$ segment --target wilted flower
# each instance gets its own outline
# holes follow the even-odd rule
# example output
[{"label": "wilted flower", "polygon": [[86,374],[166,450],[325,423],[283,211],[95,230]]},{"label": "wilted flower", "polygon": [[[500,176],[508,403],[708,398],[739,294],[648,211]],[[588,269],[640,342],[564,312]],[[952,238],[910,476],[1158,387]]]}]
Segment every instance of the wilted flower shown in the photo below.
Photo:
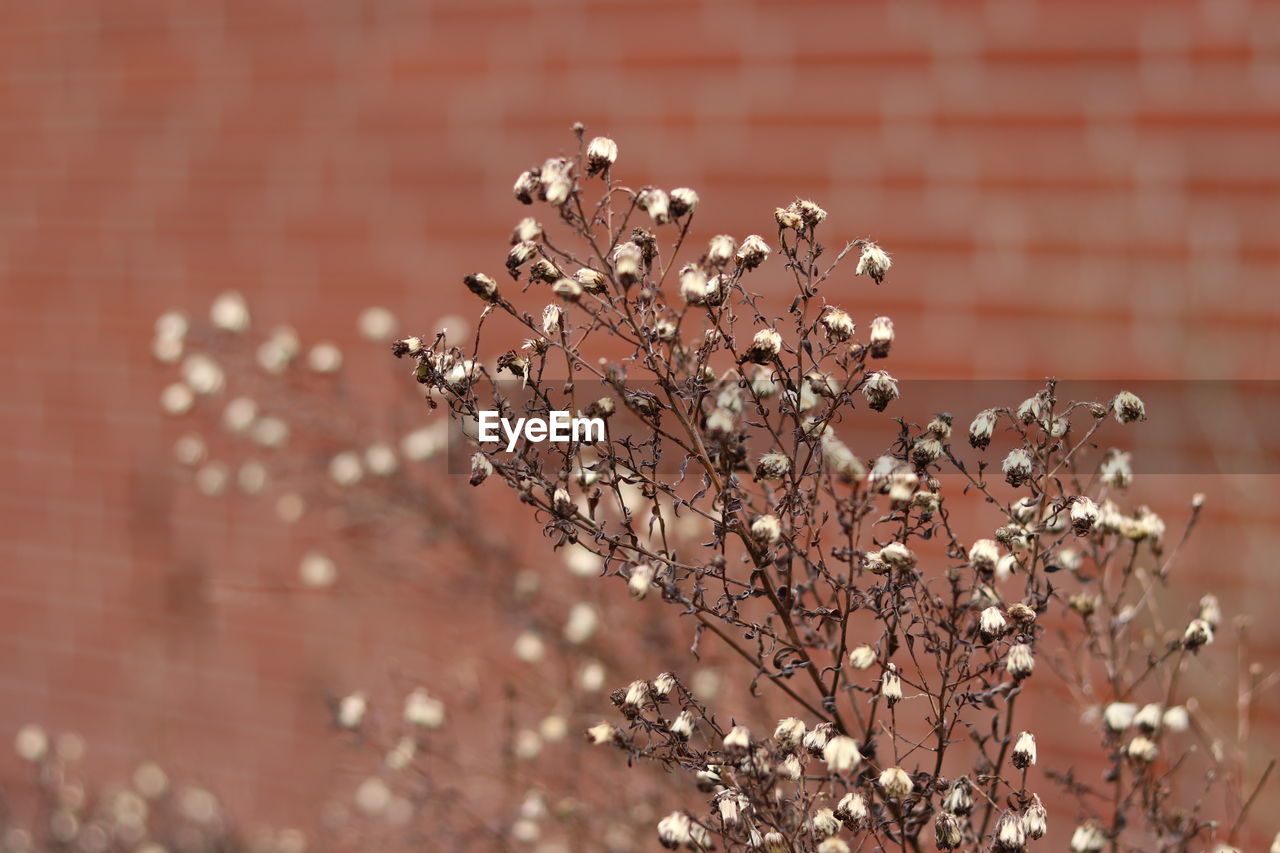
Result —
[{"label": "wilted flower", "polygon": [[1126,488],[1132,483],[1133,475],[1130,453],[1114,450],[1108,451],[1100,466],[1099,473],[1100,478],[1105,485],[1122,489]]},{"label": "wilted flower", "polygon": [[759,266],[769,255],[771,250],[762,237],[753,234],[744,239],[735,256],[739,265],[746,270],[752,270]]},{"label": "wilted flower", "polygon": [[649,213],[654,222],[658,224],[668,224],[672,218],[669,197],[665,191],[658,189],[650,189],[641,192],[637,199],[637,206]]},{"label": "wilted flower", "polygon": [[691,264],[685,266],[680,272],[680,294],[685,302],[692,305],[700,305],[706,301],[708,290],[706,273],[696,266]]},{"label": "wilted flower", "polygon": [[494,467],[484,453],[478,451],[472,456],[471,461],[469,483],[473,486],[477,486],[484,482],[487,477],[493,473]]},{"label": "wilted flower", "polygon": [[1003,853],[1023,853],[1025,849],[1026,836],[1020,816],[1012,812],[1005,812],[996,826],[994,850]]},{"label": "wilted flower", "polygon": [[717,266],[725,264],[733,257],[736,250],[736,241],[729,235],[720,234],[713,237],[710,241],[707,256],[707,262],[712,265]]},{"label": "wilted flower", "polygon": [[474,273],[464,277],[464,282],[471,292],[482,299],[491,302],[496,300],[498,292],[497,283],[490,277],[482,273]]},{"label": "wilted flower", "polygon": [[1013,678],[1020,681],[1030,675],[1034,669],[1035,661],[1030,646],[1023,644],[1017,644],[1010,647],[1006,662],[1006,669]]},{"label": "wilted flower", "polygon": [[905,798],[912,792],[914,785],[909,775],[899,767],[894,766],[886,769],[879,775],[879,783],[886,797],[900,800]]},{"label": "wilted flower", "polygon": [[979,629],[984,639],[991,641],[1003,635],[1007,627],[1008,622],[999,607],[994,606],[984,609],[981,613],[979,623]]},{"label": "wilted flower", "polygon": [[1028,839],[1037,840],[1043,837],[1047,831],[1047,812],[1037,793],[1032,795],[1031,803],[1027,806],[1022,815],[1022,827]]},{"label": "wilted flower", "polygon": [[698,194],[693,189],[686,187],[672,189],[669,200],[671,217],[679,218],[695,210],[699,200]]},{"label": "wilted flower", "polygon": [[903,694],[900,677],[896,674],[896,668],[891,663],[889,667],[882,676],[880,693],[891,705],[902,699]]},{"label": "wilted flower", "polygon": [[1036,763],[1037,757],[1037,751],[1034,735],[1024,730],[1019,735],[1012,752],[1011,761],[1016,768],[1024,770]]},{"label": "wilted flower", "polygon": [[874,371],[869,374],[863,387],[863,393],[873,411],[883,412],[890,402],[900,396],[897,382],[891,375],[884,371]]},{"label": "wilted flower", "polygon": [[1122,424],[1146,420],[1145,407],[1141,399],[1129,391],[1122,391],[1113,399],[1112,408],[1116,420]]},{"label": "wilted flower", "polygon": [[599,136],[592,139],[586,148],[587,176],[594,176],[605,171],[615,163],[618,155],[618,147],[615,141],[607,137]]},{"label": "wilted flower", "polygon": [[943,800],[942,808],[952,814],[964,816],[970,814],[973,808],[972,791],[972,785],[967,776],[961,776],[953,782]]},{"label": "wilted flower", "polygon": [[1211,594],[1206,594],[1200,599],[1198,611],[1198,617],[1209,625],[1211,628],[1216,629],[1220,623],[1222,615],[1221,608],[1217,597]]},{"label": "wilted flower", "polygon": [[615,272],[619,280],[625,287],[638,282],[641,276],[641,266],[643,255],[641,248],[633,242],[628,241],[616,246],[612,258]]},{"label": "wilted flower", "polygon": [[769,364],[780,355],[782,344],[782,337],[778,332],[772,329],[762,329],[755,333],[752,343],[744,355],[744,360],[758,364]]},{"label": "wilted flower", "polygon": [[791,461],[788,455],[784,453],[773,452],[762,456],[757,464],[756,475],[760,480],[774,481],[781,480],[791,469]]},{"label": "wilted flower", "polygon": [[951,850],[956,849],[963,843],[963,828],[960,820],[953,814],[947,811],[939,811],[936,816],[934,824],[935,838],[935,844],[939,850]]},{"label": "wilted flower", "polygon": [[850,849],[847,842],[842,839],[835,836],[830,836],[820,842],[817,849],[817,853],[849,853]]},{"label": "wilted flower", "polygon": [[1137,712],[1137,707],[1135,703],[1114,702],[1107,705],[1103,711],[1103,722],[1110,731],[1117,732],[1122,731],[1131,725]]},{"label": "wilted flower", "polygon": [[694,726],[694,717],[687,711],[682,711],[671,724],[670,728],[671,734],[681,741],[686,741],[691,737]]},{"label": "wilted flower", "polygon": [[997,421],[997,415],[994,410],[988,409],[979,413],[972,421],[969,428],[969,439],[971,446],[977,449],[986,449],[990,443]]},{"label": "wilted flower", "polygon": [[1078,536],[1083,536],[1088,534],[1098,520],[1099,512],[1097,505],[1093,500],[1085,496],[1078,496],[1071,501],[1070,516],[1073,532]]},{"label": "wilted flower", "polygon": [[814,755],[822,755],[826,744],[832,736],[833,726],[829,723],[823,723],[816,726],[805,734],[802,740],[803,747]]},{"label": "wilted flower", "polygon": [[888,356],[894,340],[894,326],[892,320],[886,316],[878,316],[871,321],[868,347],[872,358],[884,358]]},{"label": "wilted flower", "polygon": [[804,722],[794,717],[788,717],[778,722],[773,737],[781,749],[799,747],[807,729]]},{"label": "wilted flower", "polygon": [[855,792],[848,792],[840,799],[834,811],[835,815],[847,824],[853,824],[867,817],[868,811],[865,799],[861,793]]},{"label": "wilted flower", "polygon": [[1033,464],[1030,454],[1023,448],[1014,448],[1006,457],[1002,464],[1002,469],[1009,484],[1015,487],[1020,486],[1031,478]]},{"label": "wilted flower", "polygon": [[829,339],[836,343],[848,340],[854,334],[854,324],[852,318],[844,311],[838,308],[830,307],[822,316],[820,321]]},{"label": "wilted flower", "polygon": [[882,282],[886,272],[891,266],[891,260],[889,255],[873,242],[868,241],[863,244],[861,254],[855,271],[856,275],[869,275],[878,285]]}]

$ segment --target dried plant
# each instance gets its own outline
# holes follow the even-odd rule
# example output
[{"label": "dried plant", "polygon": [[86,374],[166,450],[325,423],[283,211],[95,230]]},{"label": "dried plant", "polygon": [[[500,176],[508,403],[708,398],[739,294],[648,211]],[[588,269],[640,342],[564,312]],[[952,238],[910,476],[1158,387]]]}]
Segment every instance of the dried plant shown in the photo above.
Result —
[{"label": "dried plant", "polygon": [[[1209,739],[1180,677],[1225,627],[1211,594],[1185,619],[1162,612],[1156,601],[1202,504],[1194,498],[1182,533],[1170,537],[1160,516],[1123,499],[1134,473],[1126,453],[1108,453],[1097,470],[1083,462],[1110,421],[1129,425],[1147,418],[1141,399],[1124,391],[1108,402],[1063,400],[1053,380],[1032,397],[962,414],[968,435],[953,436],[952,416],[941,413],[923,426],[887,419],[883,450],[855,452],[839,433],[854,412],[890,412],[901,388],[882,365],[894,346],[893,322],[876,316],[860,336],[851,312],[836,304],[861,279],[880,283],[891,272],[891,257],[869,239],[851,240],[832,256],[820,240],[828,214],[811,200],[776,209],[772,236],[690,238],[699,196],[689,189],[630,188],[616,180],[617,144],[603,137],[587,141],[579,125],[577,151],[520,174],[514,196],[547,212],[547,224],[527,217],[515,227],[505,261],[510,283],[476,272],[463,282],[484,304],[474,337],[421,336],[394,343],[435,406],[446,406],[472,449],[469,482],[511,489],[554,544],[598,554],[603,579],[625,584],[633,598],[659,597],[691,625],[693,656],[716,644],[733,656],[750,705],[719,709],[677,674],[638,673],[611,697],[619,715],[589,728],[588,741],[686,775],[706,799],[657,821],[657,837],[666,848],[837,853],[853,849],[1022,851],[1053,830],[1075,851],[1231,849],[1265,778],[1248,780],[1221,748],[1192,749]],[[1057,684],[1084,708],[1105,779],[1083,778],[1055,760],[1065,734],[1027,731],[1018,712],[1034,686]],[[491,411],[510,422],[551,422],[558,411],[604,421],[604,438],[550,443],[527,431],[508,442],[479,441],[479,426]],[[784,276],[795,294],[782,312],[754,284],[765,275]],[[970,535],[957,520],[969,510],[982,514]],[[781,702],[790,708],[776,725],[763,714]],[[1073,806],[1049,816],[1041,797]],[[702,530],[698,539],[675,537],[676,526]]]}]

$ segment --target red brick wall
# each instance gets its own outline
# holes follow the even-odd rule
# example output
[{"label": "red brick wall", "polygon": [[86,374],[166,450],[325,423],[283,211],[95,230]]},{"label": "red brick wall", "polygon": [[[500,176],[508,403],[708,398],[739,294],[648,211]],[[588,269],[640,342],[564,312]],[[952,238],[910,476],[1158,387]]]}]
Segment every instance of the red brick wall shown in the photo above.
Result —
[{"label": "red brick wall", "polygon": [[[457,670],[485,661],[481,645],[442,647],[450,602],[383,591],[339,601],[301,600],[277,590],[303,546],[253,511],[196,498],[172,479],[172,436],[154,404],[165,377],[148,356],[152,319],[171,307],[199,310],[227,287],[244,291],[264,324],[291,321],[310,338],[351,337],[356,313],[373,302],[387,305],[417,329],[463,307],[458,273],[498,265],[501,240],[519,215],[508,192],[517,171],[568,145],[571,121],[618,138],[629,179],[697,187],[704,199],[699,221],[736,234],[768,228],[771,208],[800,194],[823,203],[837,232],[871,236],[895,254],[894,277],[880,289],[841,280],[856,317],[891,314],[898,328],[900,377],[1277,378],[1280,260],[1280,4],[1274,0],[819,3],[781,2],[263,2],[8,3],[0,12],[0,386],[1,466],[0,733],[31,721],[84,733],[104,774],[152,755],[222,791],[244,819],[307,822],[344,768],[318,709],[324,693],[357,687],[371,660],[401,659],[420,677],[448,659]],[[1187,598],[1214,588],[1228,609],[1257,616],[1250,655],[1272,671],[1280,660],[1280,634],[1263,605],[1280,599],[1275,478],[1244,476],[1146,484],[1158,506],[1171,512],[1194,489],[1211,495],[1205,528],[1184,562]],[[1278,743],[1276,686],[1256,697],[1258,744]],[[350,357],[347,374],[396,381],[380,351]],[[1232,443],[1271,426],[1228,419],[1222,433]],[[18,779],[15,761],[0,757],[0,779]]]}]

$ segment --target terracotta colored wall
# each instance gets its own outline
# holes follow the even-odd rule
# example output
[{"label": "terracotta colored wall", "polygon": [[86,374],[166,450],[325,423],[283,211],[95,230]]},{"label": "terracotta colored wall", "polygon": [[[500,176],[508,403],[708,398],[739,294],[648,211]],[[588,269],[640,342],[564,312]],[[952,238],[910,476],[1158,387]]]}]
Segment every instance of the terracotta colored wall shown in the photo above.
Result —
[{"label": "terracotta colored wall", "polygon": [[[799,194],[822,202],[837,233],[872,236],[896,255],[893,279],[880,289],[841,280],[856,318],[889,313],[897,323],[901,377],[1279,378],[1280,324],[1280,4],[1271,0],[820,3],[750,2],[230,2],[138,3],[9,3],[0,13],[0,427],[0,652],[0,734],[31,721],[84,733],[103,773],[152,755],[222,791],[244,819],[306,822],[345,769],[317,708],[326,692],[353,689],[373,660],[422,674],[465,669],[487,659],[472,635],[443,632],[457,606],[430,595],[407,598],[387,589],[333,602],[279,594],[302,546],[253,510],[199,499],[174,483],[169,447],[175,433],[155,407],[164,376],[148,355],[152,319],[169,308],[200,309],[227,287],[244,291],[264,324],[289,321],[310,337],[351,336],[357,312],[384,303],[418,329],[469,305],[455,284],[460,272],[499,265],[502,240],[520,214],[508,192],[517,171],[568,145],[571,121],[618,138],[631,181],[695,186],[704,198],[699,221],[738,234],[769,228],[771,208]],[[1261,603],[1280,599],[1275,478],[1240,476],[1148,484],[1153,500],[1171,512],[1194,489],[1210,493],[1206,527],[1184,564],[1189,596],[1214,588],[1230,613],[1248,604],[1259,617],[1251,655],[1273,669],[1280,660],[1280,634]],[[346,375],[398,382],[380,349],[350,355]],[[1259,743],[1277,744],[1280,715],[1275,687],[1258,700]],[[1223,441],[1271,428],[1224,414]],[[22,771],[5,755],[0,776],[10,785]]]}]

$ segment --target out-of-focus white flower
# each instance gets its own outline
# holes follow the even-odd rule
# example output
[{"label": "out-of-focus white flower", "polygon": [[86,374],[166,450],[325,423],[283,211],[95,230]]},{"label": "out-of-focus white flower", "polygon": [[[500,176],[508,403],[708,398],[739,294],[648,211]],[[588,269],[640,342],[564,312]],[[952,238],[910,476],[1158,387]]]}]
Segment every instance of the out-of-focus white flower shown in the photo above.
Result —
[{"label": "out-of-focus white flower", "polygon": [[247,331],[250,325],[250,313],[243,295],[235,291],[226,291],[218,296],[212,304],[210,311],[210,321],[215,327],[228,332],[241,333]]},{"label": "out-of-focus white flower", "polygon": [[369,815],[376,815],[385,812],[392,800],[392,794],[390,789],[383,780],[377,777],[368,777],[358,787],[355,794],[355,801],[359,810]]},{"label": "out-of-focus white flower", "polygon": [[606,668],[599,662],[594,661],[586,663],[579,672],[578,681],[579,687],[586,692],[597,692],[604,686],[606,675]]},{"label": "out-of-focus white flower", "polygon": [[368,705],[366,694],[361,690],[340,698],[337,711],[336,720],[340,727],[348,729],[354,729],[360,726],[366,714]]},{"label": "out-of-focus white flower", "polygon": [[335,562],[326,555],[317,551],[311,551],[304,555],[299,565],[299,576],[304,585],[315,588],[324,588],[332,585],[337,580],[337,571]]},{"label": "out-of-focus white flower", "polygon": [[174,444],[174,455],[180,464],[190,467],[200,464],[207,458],[207,446],[203,438],[195,434],[188,434],[179,438]]},{"label": "out-of-focus white flower", "polygon": [[353,451],[344,451],[337,454],[330,460],[329,473],[332,480],[340,486],[348,487],[356,485],[363,477],[363,466],[359,454]]},{"label": "out-of-focus white flower", "polygon": [[15,751],[20,758],[31,763],[39,762],[47,755],[49,748],[49,738],[46,732],[41,726],[34,724],[28,724],[19,729],[15,739]]},{"label": "out-of-focus white flower", "polygon": [[856,742],[853,738],[845,736],[838,736],[830,739],[824,747],[823,757],[832,773],[845,773],[851,771],[861,763],[862,759]]},{"label": "out-of-focus white flower", "polygon": [[900,800],[908,796],[914,788],[914,784],[908,774],[901,767],[888,767],[881,773],[878,782],[887,797]]},{"label": "out-of-focus white flower", "polygon": [[513,647],[513,653],[517,659],[527,663],[536,663],[542,660],[545,655],[545,643],[539,635],[531,631],[526,631],[518,636]]},{"label": "out-of-focus white flower", "polygon": [[202,466],[196,473],[195,484],[198,491],[208,497],[216,497],[225,493],[230,477],[228,469],[224,463],[217,461],[211,461]]},{"label": "out-of-focus white flower", "polygon": [[746,753],[750,746],[751,738],[750,732],[746,727],[739,725],[733,727],[725,737],[723,743],[725,752],[731,755],[741,755]]},{"label": "out-of-focus white flower", "polygon": [[1113,399],[1112,406],[1115,418],[1119,423],[1124,424],[1146,420],[1145,406],[1142,400],[1134,394],[1128,391],[1122,391]]},{"label": "out-of-focus white flower", "polygon": [[858,670],[864,670],[870,667],[876,661],[876,654],[874,649],[867,645],[863,645],[857,647],[850,651],[849,656],[849,662],[851,667]]},{"label": "out-of-focus white flower", "polygon": [[395,316],[389,309],[379,306],[373,306],[363,310],[358,319],[358,325],[361,335],[370,341],[379,342],[384,342],[392,340],[396,334],[398,322]]},{"label": "out-of-focus white flower", "polygon": [[308,351],[307,362],[310,369],[317,373],[326,374],[336,373],[342,367],[343,359],[341,351],[335,344],[328,342],[323,342],[315,345]]},{"label": "out-of-focus white flower", "polygon": [[1122,731],[1131,726],[1138,709],[1136,703],[1114,702],[1107,705],[1103,712],[1103,722],[1108,729],[1114,732]]},{"label": "out-of-focus white flower", "polygon": [[174,416],[180,416],[190,411],[194,404],[195,398],[190,388],[185,383],[177,382],[169,385],[162,391],[160,403],[164,413]]},{"label": "out-of-focus white flower", "polygon": [[398,469],[398,460],[394,450],[390,445],[383,443],[375,443],[366,448],[364,456],[364,463],[370,473],[376,476],[390,476]]},{"label": "out-of-focus white flower", "polygon": [[211,357],[202,353],[194,353],[183,360],[180,370],[183,380],[192,391],[201,395],[209,395],[219,393],[225,386],[225,373],[219,364]]}]

